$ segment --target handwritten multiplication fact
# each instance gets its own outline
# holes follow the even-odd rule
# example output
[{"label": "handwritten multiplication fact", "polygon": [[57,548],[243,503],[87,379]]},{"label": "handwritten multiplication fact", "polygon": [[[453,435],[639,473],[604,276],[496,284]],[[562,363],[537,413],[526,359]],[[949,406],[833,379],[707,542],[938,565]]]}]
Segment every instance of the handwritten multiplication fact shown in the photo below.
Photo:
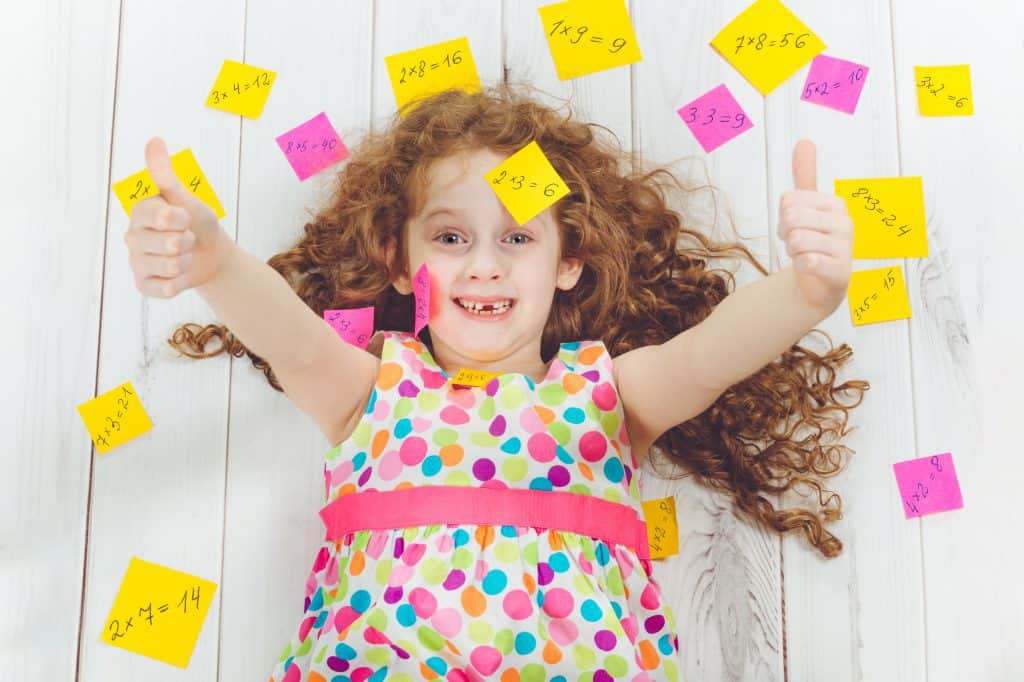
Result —
[{"label": "handwritten multiplication fact", "polygon": [[301,182],[316,173],[347,158],[350,153],[323,111],[314,117],[276,138],[276,142]]},{"label": "handwritten multiplication fact", "polygon": [[915,81],[920,114],[926,116],[970,116],[974,114],[972,91],[969,65],[951,65],[947,66],[915,66]]},{"label": "handwritten multiplication fact", "polygon": [[537,8],[539,14],[558,77],[565,80],[641,61],[642,57],[635,35],[629,13],[624,0],[569,0]]},{"label": "handwritten multiplication fact", "polygon": [[[190,149],[186,148],[169,157],[176,177],[195,195],[214,211],[218,218],[224,218],[226,213]],[[113,184],[112,189],[119,200],[125,212],[129,216],[134,205],[143,199],[160,194],[150,175],[149,170],[145,168],[130,176]]]},{"label": "handwritten multiplication fact", "polygon": [[847,293],[852,323],[856,326],[900,319],[911,318],[910,302],[901,266],[893,266],[852,272]]},{"label": "handwritten multiplication fact", "polygon": [[414,335],[418,335],[423,328],[428,325],[431,301],[431,290],[429,272],[426,263],[423,263],[416,272],[412,282],[414,297]]},{"label": "handwritten multiplication fact", "polygon": [[906,519],[939,512],[963,508],[962,494],[951,454],[947,452],[931,456],[894,463],[893,467]]},{"label": "handwritten multiplication fact", "polygon": [[522,225],[569,193],[569,189],[547,158],[536,141],[532,141],[486,174],[486,178],[497,195],[518,225]]},{"label": "handwritten multiplication fact", "polygon": [[854,114],[869,70],[868,66],[824,55],[818,55],[812,62],[801,96],[802,100],[832,108],[850,114]]},{"label": "handwritten multiplication fact", "polygon": [[366,349],[373,332],[374,316],[375,307],[371,306],[352,309],[333,309],[323,311],[324,318],[343,340],[362,349]]},{"label": "handwritten multiplication fact", "polygon": [[766,95],[825,49],[825,44],[779,0],[757,0],[722,29],[711,42],[712,46],[744,76],[762,95]]},{"label": "handwritten multiplication fact", "polygon": [[500,374],[473,369],[460,368],[456,374],[450,380],[450,384],[458,386],[464,386],[485,387],[491,380]]},{"label": "handwritten multiplication fact", "polygon": [[276,72],[225,59],[206,100],[206,106],[227,112],[255,119],[259,117],[267,100],[276,77]]},{"label": "handwritten multiplication fact", "polygon": [[674,497],[669,496],[664,498],[644,500],[642,504],[647,530],[651,558],[655,559],[667,557],[678,553],[678,528],[675,501]]},{"label": "handwritten multiplication fact", "polygon": [[129,381],[80,405],[77,409],[98,453],[102,454],[150,430],[153,426],[134,388]]},{"label": "handwritten multiplication fact", "polygon": [[217,587],[215,583],[153,563],[133,557],[125,574],[101,635],[102,642],[183,668],[187,667],[193,650]]},{"label": "handwritten multiplication fact", "polygon": [[468,92],[479,92],[482,88],[467,37],[456,39],[384,57],[397,107],[404,117],[412,107],[405,106],[434,93],[453,88],[463,89]]},{"label": "handwritten multiplication fact", "polygon": [[747,130],[753,127],[753,123],[748,118],[725,84],[721,84],[676,111],[707,154]]},{"label": "handwritten multiplication fact", "polygon": [[927,257],[928,249],[922,177],[893,177],[889,178],[837,179],[834,183],[835,194],[844,199],[850,216],[854,224],[853,257],[858,259],[877,258]]}]

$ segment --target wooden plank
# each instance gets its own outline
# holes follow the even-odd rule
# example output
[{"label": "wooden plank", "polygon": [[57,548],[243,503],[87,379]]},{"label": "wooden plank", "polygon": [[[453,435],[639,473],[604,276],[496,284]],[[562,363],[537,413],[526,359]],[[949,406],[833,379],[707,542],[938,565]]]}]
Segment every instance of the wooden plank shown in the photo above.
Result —
[{"label": "wooden plank", "polygon": [[[733,241],[738,233],[764,264],[768,264],[763,100],[708,44],[712,37],[749,3],[738,1],[724,2],[634,2],[633,21],[645,59],[634,67],[634,144],[650,165],[668,163],[693,188],[714,186],[717,190],[694,190],[672,203],[683,215],[687,226],[722,240]],[[750,680],[783,680],[781,593],[778,538],[733,513],[729,496],[707,490],[689,477],[678,480],[658,479],[647,462],[645,499],[674,495],[680,527],[680,554],[655,562],[656,574],[676,614],[680,645],[681,679]],[[676,110],[724,81],[756,127],[709,154],[704,154]],[[751,267],[737,270],[737,282],[741,286],[759,277]],[[657,468],[665,476],[681,475],[665,463]],[[736,264],[721,262],[714,265],[736,271]]]},{"label": "wooden plank", "polygon": [[[1014,351],[1021,345],[1019,259],[1024,246],[1019,224],[1024,207],[1020,184],[1024,174],[1024,140],[1019,121],[1024,95],[1018,87],[1007,87],[1007,75],[1022,63],[1021,36],[1024,31],[1024,10],[1019,3],[982,3],[966,11],[956,3],[912,1],[893,4],[897,96],[902,174],[923,176],[930,256],[907,263],[913,316],[910,327],[918,447],[900,459],[952,452],[963,493],[964,509],[904,522],[919,533],[924,562],[923,585],[928,680],[939,682],[967,679],[1004,681],[1024,679],[1024,656],[1019,645],[1024,637],[1024,589],[1019,578],[1024,550],[1019,542],[1018,511],[1013,487],[1024,475],[1024,465],[1019,455],[1019,389],[1024,373]],[[914,65],[970,64],[975,110],[974,117],[926,118],[918,113]],[[894,515],[898,501],[890,497]]]},{"label": "wooden plank", "polygon": [[[872,385],[861,406],[852,412],[850,425],[857,429],[843,441],[854,450],[848,470],[829,483],[842,497],[844,519],[827,527],[845,543],[842,555],[832,560],[825,559],[800,536],[787,537],[784,546],[788,672],[792,679],[832,679],[838,681],[867,679],[924,680],[920,587],[920,559],[915,529],[905,522],[892,496],[892,462],[909,457],[914,448],[911,378],[907,361],[909,354],[906,322],[853,327],[845,301],[819,328],[830,334],[836,345],[846,342],[854,349],[853,361],[840,373],[840,379],[867,379]],[[805,66],[767,97],[767,118],[772,234],[782,266],[791,262],[777,238],[779,195],[793,188],[792,153],[796,140],[807,137],[818,144],[818,190],[832,194],[834,179],[900,175],[897,132],[894,117],[894,91],[888,2],[878,1],[856,6],[796,1],[788,7],[827,43],[825,54],[869,65],[870,71],[855,116],[800,100],[809,67]],[[853,270],[870,269],[897,260],[854,260]],[[817,499],[788,494],[785,505],[811,506]],[[808,347],[822,351],[826,348],[820,339],[808,339]]]},{"label": "wooden plank", "polygon": [[[83,680],[180,680],[180,669],[100,643],[110,609],[130,559],[135,556],[220,583],[229,364],[226,360],[199,362],[179,357],[165,342],[179,322],[209,319],[209,309],[193,290],[169,300],[143,298],[135,289],[122,236],[128,220],[113,199],[107,223],[107,246],[98,388],[105,390],[131,378],[155,426],[151,432],[99,460],[94,469],[79,676]],[[233,233],[236,217],[240,118],[203,105],[224,58],[242,59],[245,2],[211,4],[193,1],[161,6],[128,0],[123,2],[112,167],[115,181],[144,168],[143,146],[152,134],[164,135],[171,152],[190,147],[227,212],[223,224]],[[193,679],[214,679],[217,672],[219,604],[222,595],[217,591],[186,674]]]},{"label": "wooden plank", "polygon": [[535,89],[537,98],[555,107],[569,105],[580,120],[592,121],[606,127],[624,149],[629,150],[632,144],[631,120],[630,68],[620,67],[564,81],[559,80],[537,8],[551,3],[545,0],[503,2],[503,30],[505,73],[509,83],[528,84]]},{"label": "wooden plank", "polygon": [[379,128],[395,114],[396,105],[384,60],[387,56],[466,36],[479,74],[484,87],[501,79],[501,16],[491,4],[473,2],[469,0],[446,0],[427,5],[391,0],[379,0],[375,6],[374,51],[372,93],[374,125]]},{"label": "wooden plank", "polygon": [[6,95],[0,111],[0,126],[5,132],[5,162],[0,167],[0,203],[4,211],[5,264],[0,273],[5,331],[0,337],[0,350],[9,361],[4,372],[5,394],[0,420],[5,437],[0,459],[0,601],[4,610],[0,632],[0,669],[7,680],[37,679],[42,665],[53,679],[70,679],[75,675],[91,464],[90,440],[75,407],[94,396],[103,262],[103,225],[108,207],[109,149],[112,123],[117,42],[118,2],[94,0],[74,6],[53,2],[8,5],[0,13],[0,25],[4,26],[0,49]]},{"label": "wooden plank", "polygon": [[[324,501],[323,456],[329,445],[314,423],[282,394],[274,391],[246,357],[233,360],[226,500],[220,674],[221,680],[267,679],[278,656],[299,625],[304,607],[305,583],[324,530],[316,513]],[[267,0],[249,1],[246,14],[245,43],[246,61],[278,71],[272,97],[259,120],[244,120],[242,128],[238,244],[263,260],[292,247],[303,233],[303,226],[327,198],[341,166],[332,167],[300,183],[274,139],[323,110],[350,148],[369,126],[372,25],[372,6],[359,0],[337,3],[307,1],[285,5]]]}]

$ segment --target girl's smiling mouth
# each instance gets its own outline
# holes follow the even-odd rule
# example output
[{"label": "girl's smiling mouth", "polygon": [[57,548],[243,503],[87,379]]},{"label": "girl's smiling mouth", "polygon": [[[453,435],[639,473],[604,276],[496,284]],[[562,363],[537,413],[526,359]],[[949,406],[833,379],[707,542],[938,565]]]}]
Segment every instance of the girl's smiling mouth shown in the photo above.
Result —
[{"label": "girl's smiling mouth", "polygon": [[491,296],[493,297],[468,297],[464,298],[458,297],[452,299],[466,316],[479,320],[495,320],[504,319],[515,305],[515,299]]}]

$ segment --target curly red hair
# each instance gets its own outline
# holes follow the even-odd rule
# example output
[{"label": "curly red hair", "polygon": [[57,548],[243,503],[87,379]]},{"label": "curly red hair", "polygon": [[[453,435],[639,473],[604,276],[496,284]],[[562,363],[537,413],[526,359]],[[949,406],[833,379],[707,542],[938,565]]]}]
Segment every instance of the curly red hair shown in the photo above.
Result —
[{"label": "curly red hair", "polygon": [[[423,100],[395,117],[387,129],[364,137],[338,175],[332,199],[312,218],[294,247],[268,260],[318,316],[326,309],[375,306],[375,329],[411,329],[413,297],[399,294],[390,284],[400,272],[408,274],[402,239],[406,223],[414,214],[430,163],[458,151],[485,147],[507,155],[536,140],[571,191],[554,206],[561,234],[562,258],[581,258],[584,272],[572,291],[557,290],[542,339],[542,359],[547,363],[562,341],[601,338],[613,356],[641,346],[661,343],[702,321],[736,286],[731,271],[712,267],[713,259],[745,260],[765,276],[769,273],[740,241],[717,242],[685,223],[679,212],[669,208],[669,199],[691,192],[667,169],[637,170],[638,162],[603,135],[601,126],[575,121],[571,114],[539,103],[528,94],[504,84],[475,94],[453,89]],[[841,517],[841,497],[823,486],[823,479],[840,472],[851,449],[838,442],[846,434],[849,411],[859,405],[869,384],[859,379],[838,383],[837,370],[853,356],[848,344],[834,347],[828,339],[828,352],[816,353],[797,343],[759,371],[727,389],[708,410],[660,436],[653,448],[709,487],[729,492],[741,513],[781,533],[799,530],[826,557],[838,556],[843,545],[822,523]],[[189,357],[209,357],[226,351],[238,358],[247,353],[275,389],[281,390],[269,364],[249,351],[225,326],[188,323],[178,328],[168,343]],[[817,508],[777,509],[766,495],[809,488],[817,493]],[[393,260],[388,259],[386,243],[399,245]],[[430,347],[429,327],[422,337]]]}]

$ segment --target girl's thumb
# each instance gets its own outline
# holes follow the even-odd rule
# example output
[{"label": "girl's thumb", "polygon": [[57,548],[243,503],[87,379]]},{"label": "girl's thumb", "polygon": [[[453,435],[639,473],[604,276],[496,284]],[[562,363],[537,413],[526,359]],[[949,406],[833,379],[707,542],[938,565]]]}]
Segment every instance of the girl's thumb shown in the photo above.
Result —
[{"label": "girl's thumb", "polygon": [[169,203],[185,207],[193,197],[188,191],[175,174],[169,158],[165,142],[159,137],[153,137],[148,142],[145,149],[146,164],[151,177],[162,195]]}]

